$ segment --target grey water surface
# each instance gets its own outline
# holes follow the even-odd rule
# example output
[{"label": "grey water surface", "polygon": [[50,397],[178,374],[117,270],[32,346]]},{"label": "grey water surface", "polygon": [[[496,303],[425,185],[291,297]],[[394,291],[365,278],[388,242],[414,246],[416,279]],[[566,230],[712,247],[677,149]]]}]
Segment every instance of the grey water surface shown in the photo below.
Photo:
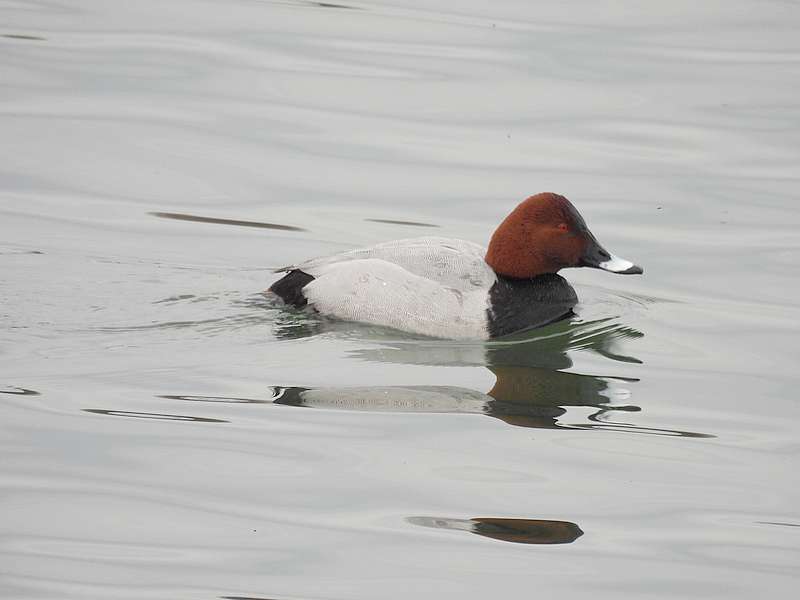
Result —
[{"label": "grey water surface", "polygon": [[[0,3],[0,587],[7,599],[119,599],[680,598],[792,597],[800,581],[799,346],[800,10],[796,2],[406,2],[19,0]],[[486,243],[494,228],[520,200],[541,190],[566,194],[607,249],[644,266],[644,277],[624,277],[587,269],[564,270],[581,299],[573,319],[492,344],[440,340],[327,319],[285,307],[262,293],[277,277],[271,270],[307,258],[384,240],[435,234]]]}]

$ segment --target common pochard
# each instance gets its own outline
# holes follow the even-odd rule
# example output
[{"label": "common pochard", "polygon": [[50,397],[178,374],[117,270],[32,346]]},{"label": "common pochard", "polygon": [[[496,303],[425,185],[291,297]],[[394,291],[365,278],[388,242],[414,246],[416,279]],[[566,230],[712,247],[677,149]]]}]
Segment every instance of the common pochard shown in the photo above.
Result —
[{"label": "common pochard", "polygon": [[498,337],[548,324],[571,315],[578,298],[574,290],[557,272],[566,267],[593,267],[620,274],[642,274],[642,268],[605,250],[589,230],[580,214],[565,197],[552,193],[539,193],[521,202],[495,230],[487,249],[468,241],[438,237],[425,237],[392,241],[311,260],[277,270],[286,274],[268,289],[286,303],[298,307],[309,306],[321,314],[341,319],[379,325],[418,334],[450,339],[485,339]]}]

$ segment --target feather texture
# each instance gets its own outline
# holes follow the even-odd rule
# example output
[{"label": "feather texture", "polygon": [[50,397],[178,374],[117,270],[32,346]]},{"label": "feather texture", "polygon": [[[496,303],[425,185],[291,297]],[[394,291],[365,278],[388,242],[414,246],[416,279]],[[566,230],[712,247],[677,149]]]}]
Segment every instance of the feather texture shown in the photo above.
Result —
[{"label": "feather texture", "polygon": [[330,268],[341,263],[365,259],[379,259],[399,266],[413,274],[462,291],[478,288],[488,289],[496,280],[495,272],[484,261],[485,249],[480,245],[463,240],[438,237],[423,237],[391,241],[364,248],[356,249],[329,256],[313,259],[279,269],[279,272],[299,270],[318,278],[323,276]]},{"label": "feather texture", "polygon": [[285,268],[280,271],[301,271],[315,278],[302,289],[308,303],[321,313],[343,319],[380,325],[430,336],[454,338],[488,338],[487,315],[490,289],[498,278],[483,259],[485,250],[477,244],[448,238],[428,237],[389,242],[308,261]]}]

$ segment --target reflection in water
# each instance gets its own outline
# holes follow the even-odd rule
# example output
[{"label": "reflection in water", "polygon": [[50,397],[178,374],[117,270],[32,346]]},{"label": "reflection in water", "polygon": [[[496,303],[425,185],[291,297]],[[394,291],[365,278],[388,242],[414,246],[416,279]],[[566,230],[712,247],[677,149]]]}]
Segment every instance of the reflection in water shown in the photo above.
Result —
[{"label": "reflection in water", "polygon": [[164,212],[152,212],[148,214],[158,217],[176,220],[196,222],[229,225],[246,227],[263,228],[290,231],[306,231],[299,227],[287,225],[252,221],[218,218],[199,216],[180,213]]},{"label": "reflection in water", "polygon": [[410,221],[396,220],[373,218],[366,218],[365,221],[371,222],[400,225],[420,227],[431,228],[437,228],[441,226],[433,224],[418,222]]},{"label": "reflection in water", "polygon": [[364,10],[361,8],[352,6],[323,2],[309,2],[309,4],[315,5],[321,8],[333,8],[353,10]]},{"label": "reflection in water", "polygon": [[85,412],[110,416],[116,416],[145,419],[176,421],[184,421],[210,423],[227,423],[228,421],[220,419],[182,415],[153,413],[100,409],[81,409]]},{"label": "reflection in water", "polygon": [[260,597],[250,596],[220,596],[219,598],[223,600],[277,600],[274,598]]},{"label": "reflection in water", "polygon": [[249,398],[231,397],[202,396],[180,395],[160,395],[156,397],[167,399],[198,402],[217,403],[244,404],[262,404],[271,403],[271,400],[253,399]]},{"label": "reflection in water", "polygon": [[153,302],[153,304],[172,304],[188,300],[194,301],[198,297],[193,294],[180,294],[167,297]]},{"label": "reflection in water", "polygon": [[[506,371],[503,376],[487,394],[455,386],[387,386],[312,388],[278,386],[273,388],[273,403],[282,405],[312,408],[424,413],[461,413],[482,414],[499,419],[510,425],[522,427],[541,428],[612,430],[619,432],[684,437],[714,437],[707,434],[679,430],[647,427],[614,421],[610,418],[616,411],[628,413],[641,411],[640,407],[629,405],[613,405],[607,396],[603,395],[612,379],[540,369],[515,369]],[[563,423],[561,418],[567,413],[567,407],[589,407],[598,409],[587,417],[588,423]]]},{"label": "reflection in water", "polygon": [[2,386],[0,389],[0,393],[8,394],[21,395],[40,395],[40,392],[30,389],[23,388],[14,386]]},{"label": "reflection in water", "polygon": [[608,421],[600,422],[597,413],[587,417],[594,423],[580,424],[571,424],[572,428],[600,430],[611,430],[619,432],[659,435],[670,437],[711,438],[716,436],[709,434],[669,429],[645,427],[638,426],[631,424]]},{"label": "reflection in water", "polygon": [[44,255],[45,253],[41,251],[37,250],[0,250],[0,256],[13,255]]},{"label": "reflection in water", "polygon": [[323,317],[314,313],[309,310],[286,306],[270,292],[262,297],[267,310],[274,311],[273,335],[280,340],[288,340],[301,339],[313,336],[320,332],[324,321]]},{"label": "reflection in water", "polygon": [[277,600],[274,598],[260,597],[250,596],[219,596],[220,599],[225,600]]},{"label": "reflection in water", "polygon": [[[453,366],[485,366],[495,375],[495,382],[487,392],[456,386],[425,386],[272,387],[268,398],[223,397],[203,395],[161,395],[164,399],[199,402],[266,404],[313,408],[395,412],[483,414],[517,427],[600,431],[686,437],[714,437],[708,434],[664,428],[647,427],[617,420],[613,416],[641,412],[641,407],[626,402],[631,395],[629,385],[638,382],[638,378],[590,375],[563,371],[573,365],[568,352],[578,349],[596,353],[614,361],[629,364],[641,363],[637,358],[623,354],[617,347],[618,341],[643,337],[640,331],[604,319],[585,323],[562,322],[526,334],[486,343],[471,343],[429,339],[391,339],[382,343],[380,337],[372,337],[375,344],[350,352],[354,358],[374,362]],[[575,423],[575,408],[589,408],[592,412]],[[297,315],[296,328],[302,329],[308,326],[308,321]],[[293,312],[282,312],[285,319],[292,318]]]},{"label": "reflection in water", "polygon": [[566,370],[573,364],[567,352],[580,350],[600,355],[616,362],[640,364],[640,359],[623,354],[619,346],[622,341],[641,338],[643,334],[636,329],[614,322],[611,318],[585,322],[564,320],[545,327],[484,343],[459,342],[426,338],[397,340],[389,339],[377,346],[365,347],[350,352],[353,357],[370,362],[435,366],[486,366],[491,369],[514,366]]},{"label": "reflection in water", "polygon": [[[619,340],[640,338],[644,335],[635,329],[605,320],[584,323],[563,322],[521,335],[483,344],[471,344],[434,340],[398,340],[354,351],[353,356],[366,361],[449,366],[458,365],[483,365],[495,375],[495,384],[485,393],[456,386],[384,386],[323,388],[277,387],[272,390],[275,404],[320,408],[377,411],[485,414],[517,427],[611,430],[620,432],[689,437],[712,437],[707,434],[668,429],[645,427],[612,420],[614,414],[639,412],[641,407],[623,402],[631,396],[628,384],[638,382],[636,378],[598,376],[565,372],[573,364],[567,352],[578,349],[596,353],[617,362],[640,363],[637,358],[623,354],[617,347]],[[565,423],[563,418],[570,407],[584,407],[594,409],[585,422]]]},{"label": "reflection in water", "polygon": [[526,544],[561,544],[572,543],[584,533],[577,524],[566,521],[524,519],[502,518],[485,518],[457,519],[433,517],[411,517],[406,520],[412,524],[428,527],[464,531],[502,541]]},{"label": "reflection in water", "polygon": [[19,34],[2,34],[1,37],[20,40],[37,41],[46,41],[46,38],[31,35]]},{"label": "reflection in water", "polygon": [[283,4],[294,5],[313,8],[328,8],[335,9],[358,10],[364,10],[363,8],[352,6],[335,3],[321,2],[310,0],[272,0],[273,3],[278,4]]}]

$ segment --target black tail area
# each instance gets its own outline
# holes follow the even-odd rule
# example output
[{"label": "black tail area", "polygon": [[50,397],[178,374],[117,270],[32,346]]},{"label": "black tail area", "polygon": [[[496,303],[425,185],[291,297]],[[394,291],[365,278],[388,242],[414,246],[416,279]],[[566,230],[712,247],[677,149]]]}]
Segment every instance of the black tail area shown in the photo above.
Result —
[{"label": "black tail area", "polygon": [[270,286],[269,290],[281,298],[286,304],[300,308],[307,305],[307,300],[302,291],[303,288],[315,278],[310,275],[300,270],[291,270],[282,278]]},{"label": "black tail area", "polygon": [[303,393],[309,391],[310,388],[298,387],[286,387],[276,386],[272,388],[273,394],[273,403],[277,404],[301,407],[305,406],[303,398]]}]

